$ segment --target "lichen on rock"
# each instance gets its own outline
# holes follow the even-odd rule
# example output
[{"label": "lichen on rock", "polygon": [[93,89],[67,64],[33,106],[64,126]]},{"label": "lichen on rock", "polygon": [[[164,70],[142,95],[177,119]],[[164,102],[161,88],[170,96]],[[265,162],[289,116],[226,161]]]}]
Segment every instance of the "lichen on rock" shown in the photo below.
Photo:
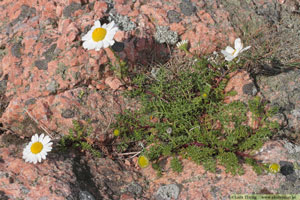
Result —
[{"label": "lichen on rock", "polygon": [[169,30],[169,28],[165,26],[157,26],[156,28],[156,32],[154,36],[155,39],[160,43],[165,43],[173,45],[177,43],[178,41],[178,34],[176,32]]}]

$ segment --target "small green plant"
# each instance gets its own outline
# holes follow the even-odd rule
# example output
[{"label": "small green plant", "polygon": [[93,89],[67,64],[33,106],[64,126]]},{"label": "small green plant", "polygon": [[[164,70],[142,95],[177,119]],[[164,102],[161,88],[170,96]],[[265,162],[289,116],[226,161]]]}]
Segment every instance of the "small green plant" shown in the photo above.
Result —
[{"label": "small green plant", "polygon": [[174,172],[179,172],[177,173],[182,172],[183,168],[183,167],[180,161],[177,157],[174,157],[171,161],[171,167]]},{"label": "small green plant", "polygon": [[67,135],[63,136],[59,142],[59,146],[64,150],[68,149],[66,148],[70,146],[71,146],[75,148],[79,148],[80,150],[85,151],[91,152],[93,156],[97,157],[101,157],[101,153],[92,146],[88,141],[89,141],[88,138],[92,132],[93,131],[91,127],[87,125],[83,125],[78,122],[79,121],[74,120],[72,121],[73,125],[73,128],[70,128],[69,131],[69,135]]},{"label": "small green plant", "polygon": [[110,48],[111,52],[114,54],[115,60],[115,61],[110,63],[111,70],[115,72],[114,73],[121,81],[125,81],[123,79],[128,76],[129,72],[129,67],[127,62],[121,59],[117,52],[114,51],[113,48]]},{"label": "small green plant", "polygon": [[[223,103],[225,97],[234,93],[225,94],[224,89],[229,79],[228,75],[235,67],[226,68],[224,64],[217,66],[210,63],[205,59],[198,59],[194,64],[180,70],[164,66],[159,69],[154,78],[140,73],[133,78],[131,84],[132,90],[124,92],[127,97],[138,99],[141,105],[141,109],[134,111],[126,110],[121,114],[116,116],[116,122],[112,126],[113,130],[117,129],[122,133],[118,137],[121,141],[118,150],[124,152],[134,149],[141,141],[145,147],[143,152],[161,176],[162,172],[160,161],[167,157],[173,157],[171,164],[172,169],[178,173],[183,169],[177,156],[192,160],[196,163],[204,166],[206,170],[215,172],[217,164],[225,166],[227,172],[234,174],[243,174],[241,163],[246,163],[252,166],[257,173],[262,172],[265,167],[254,159],[248,152],[259,149],[278,126],[275,122],[270,122],[267,118],[273,114],[274,110],[266,111],[264,103],[258,96],[246,103],[235,101],[227,104]],[[247,124],[249,120],[247,114],[251,112],[254,120],[258,121],[259,127],[253,128]]]}]

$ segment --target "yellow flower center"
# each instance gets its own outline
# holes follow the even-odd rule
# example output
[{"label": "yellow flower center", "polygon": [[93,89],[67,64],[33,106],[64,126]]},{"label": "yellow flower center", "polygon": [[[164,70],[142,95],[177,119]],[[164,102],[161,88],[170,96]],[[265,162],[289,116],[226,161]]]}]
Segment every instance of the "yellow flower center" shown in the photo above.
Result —
[{"label": "yellow flower center", "polygon": [[204,97],[202,98],[206,98],[207,96],[207,94],[205,92],[202,96]]},{"label": "yellow flower center", "polygon": [[140,156],[138,159],[138,163],[141,168],[144,168],[148,166],[149,164],[149,160],[144,156]]},{"label": "yellow flower center", "polygon": [[39,142],[36,142],[32,144],[31,147],[31,151],[33,154],[37,154],[41,152],[43,148],[43,144]]},{"label": "yellow flower center", "polygon": [[232,54],[233,56],[235,54],[236,50],[234,50]]},{"label": "yellow flower center", "polygon": [[272,163],[274,164],[269,165],[269,168],[272,173],[276,173],[280,171],[280,165],[276,163]]},{"label": "yellow flower center", "polygon": [[93,31],[92,35],[92,39],[96,42],[98,42],[104,39],[106,35],[107,32],[106,29],[102,28],[97,28]]},{"label": "yellow flower center", "polygon": [[118,135],[119,137],[120,131],[118,129],[115,129],[113,133],[115,134],[113,135],[117,137]]}]

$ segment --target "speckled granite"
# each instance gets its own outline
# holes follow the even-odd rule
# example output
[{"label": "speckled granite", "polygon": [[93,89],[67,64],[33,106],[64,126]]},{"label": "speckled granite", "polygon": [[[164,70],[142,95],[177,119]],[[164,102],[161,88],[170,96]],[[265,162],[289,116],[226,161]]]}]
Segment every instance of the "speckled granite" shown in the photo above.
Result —
[{"label": "speckled granite", "polygon": [[[217,51],[232,43],[237,36],[244,36],[240,26],[252,21],[261,26],[277,27],[273,37],[281,33],[278,57],[282,63],[291,60],[297,61],[299,53],[299,18],[297,2],[292,0],[264,0],[242,1],[233,0],[215,1],[193,0],[147,1],[103,0],[99,1],[75,0],[52,1],[38,0],[21,0],[17,1],[1,0],[0,8],[0,127],[11,129],[8,133],[15,138],[7,140],[0,145],[0,199],[75,199],[79,198],[112,199],[155,199],[163,196],[172,190],[175,199],[179,188],[178,199],[227,199],[231,193],[247,193],[269,191],[273,193],[299,193],[299,170],[291,171],[289,163],[294,163],[299,157],[298,147],[281,141],[267,143],[258,158],[264,161],[281,162],[285,170],[279,174],[268,174],[258,177],[249,167],[245,167],[246,174],[238,178],[224,173],[222,168],[215,174],[210,174],[190,161],[184,160],[184,171],[180,175],[172,173],[167,164],[164,178],[157,179],[152,169],[136,169],[148,179],[148,183],[134,171],[134,159],[127,162],[129,168],[107,158],[93,159],[74,152],[64,153],[54,150],[42,164],[36,165],[27,164],[20,158],[25,141],[34,133],[43,131],[41,126],[53,134],[56,140],[67,134],[73,120],[78,120],[84,123],[89,119],[94,130],[91,137],[96,144],[104,144],[109,138],[107,128],[113,118],[113,114],[120,112],[123,108],[136,105],[123,98],[117,90],[122,83],[111,73],[109,63],[114,63],[116,59],[112,51],[108,49],[98,51],[87,51],[82,48],[81,38],[96,20],[106,21],[115,20],[121,30],[115,36],[117,43],[111,48],[132,66],[136,64],[146,66],[153,61],[157,62],[164,61],[172,54],[179,53],[172,48],[178,40],[186,39],[190,41],[190,51],[200,55]],[[298,130],[298,101],[297,97],[298,72],[292,71],[277,76],[258,79],[258,89],[247,74],[239,77],[246,78],[248,82],[237,87],[240,97],[246,99],[257,91],[272,102],[281,105],[288,120],[288,131]],[[269,75],[277,75],[282,70],[272,69]]]}]

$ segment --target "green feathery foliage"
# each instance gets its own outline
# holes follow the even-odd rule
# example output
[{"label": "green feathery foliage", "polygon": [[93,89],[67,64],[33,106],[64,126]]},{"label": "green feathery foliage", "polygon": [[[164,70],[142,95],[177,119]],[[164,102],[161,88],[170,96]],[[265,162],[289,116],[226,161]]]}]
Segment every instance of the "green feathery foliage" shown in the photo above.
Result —
[{"label": "green feathery foliage", "polygon": [[[123,152],[129,151],[136,143],[136,147],[141,142],[146,146],[144,154],[148,157],[160,174],[162,170],[159,164],[162,159],[170,156],[173,157],[171,164],[172,169],[178,172],[182,171],[182,166],[177,157],[189,158],[196,163],[204,166],[206,170],[215,172],[217,164],[225,166],[227,172],[234,174],[243,174],[243,169],[240,163],[246,163],[253,166],[256,172],[261,172],[262,165],[256,162],[250,154],[244,152],[259,149],[278,126],[276,123],[267,120],[275,110],[265,111],[265,104],[259,97],[255,97],[247,103],[236,101],[227,104],[223,102],[226,96],[236,94],[233,92],[224,95],[224,89],[227,83],[229,77],[227,76],[232,70],[226,69],[226,66],[214,66],[205,59],[197,61],[192,67],[180,70],[174,70],[161,67],[153,79],[145,74],[139,74],[133,79],[131,84],[132,90],[126,92],[127,97],[138,99],[141,105],[140,109],[136,111],[125,110],[122,114],[116,116],[116,123],[112,124],[113,129],[117,129],[121,132],[118,138],[122,141],[119,147],[118,151]],[[254,120],[258,121],[259,127],[255,129],[246,124],[249,120],[247,116],[247,112],[251,112]]]},{"label": "green feathery foliage", "polygon": [[101,153],[97,150],[89,143],[87,139],[92,132],[93,131],[91,127],[92,126],[84,125],[80,124],[78,121],[74,120],[73,121],[73,128],[70,128],[69,131],[69,135],[67,135],[63,136],[59,142],[59,145],[62,150],[66,150],[68,146],[69,147],[72,147],[77,148],[83,151],[87,151],[92,153],[93,156],[97,157],[101,157]]}]

